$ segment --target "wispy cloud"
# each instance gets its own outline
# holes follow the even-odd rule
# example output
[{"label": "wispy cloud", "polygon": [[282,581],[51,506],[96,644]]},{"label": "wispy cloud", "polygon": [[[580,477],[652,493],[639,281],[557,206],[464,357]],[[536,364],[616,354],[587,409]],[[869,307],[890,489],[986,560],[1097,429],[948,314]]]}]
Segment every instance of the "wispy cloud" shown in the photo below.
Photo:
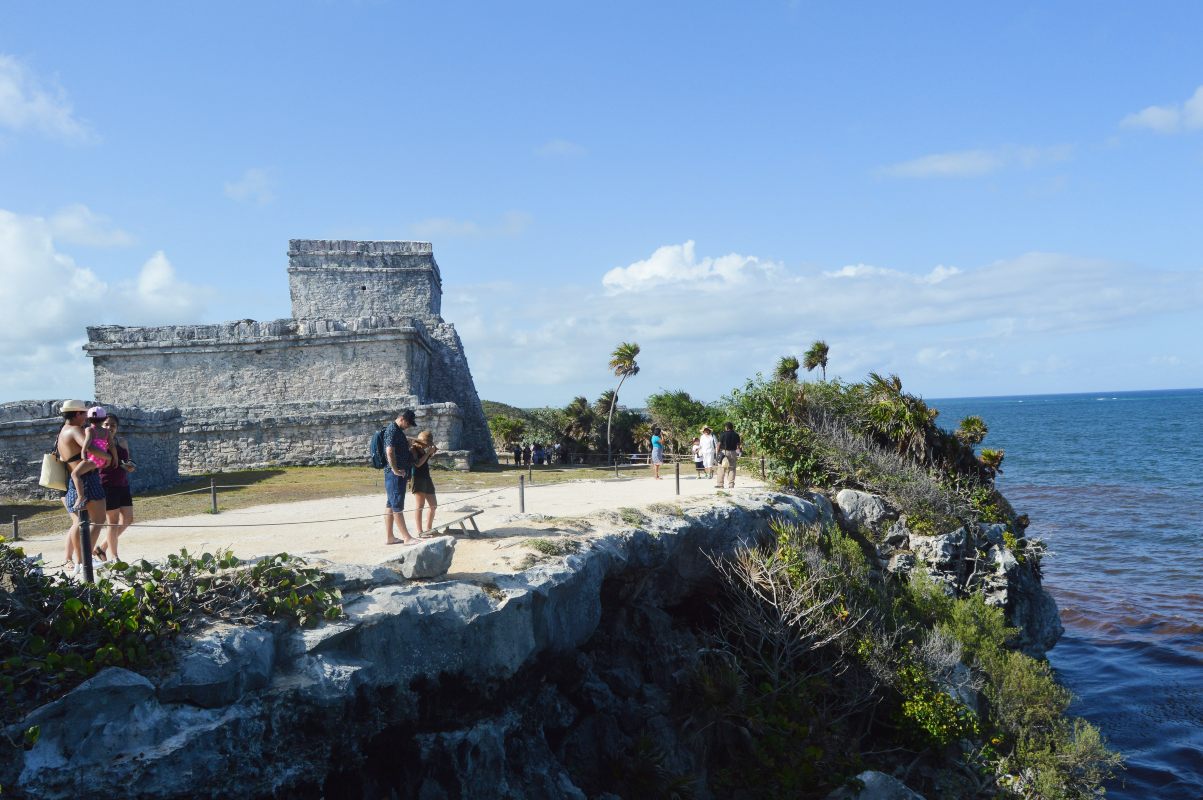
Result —
[{"label": "wispy cloud", "polygon": [[977,149],[933,154],[883,167],[878,171],[885,176],[899,178],[970,178],[991,174],[1007,168],[1018,167],[1026,169],[1067,160],[1072,154],[1073,148],[1069,144],[1049,147],[1020,147],[1008,146],[992,149]]},{"label": "wispy cloud", "polygon": [[37,132],[72,143],[83,143],[94,139],[94,135],[86,124],[77,118],[64,90],[53,82],[41,80],[14,56],[0,54],[0,127],[16,132]]},{"label": "wispy cloud", "polygon": [[537,147],[535,151],[537,155],[550,158],[574,158],[586,155],[588,151],[585,147],[577,143],[563,139],[552,139]]},{"label": "wispy cloud", "polygon": [[1171,134],[1191,130],[1203,129],[1203,84],[1195,90],[1191,97],[1181,104],[1157,105],[1147,107],[1138,112],[1126,116],[1120,123],[1122,127],[1152,130],[1164,134]]},{"label": "wispy cloud", "polygon": [[505,237],[517,236],[525,232],[533,222],[533,217],[525,212],[517,211],[508,211],[495,223],[484,223],[447,217],[433,217],[418,221],[408,226],[409,234],[419,239],[432,240],[444,238]]},{"label": "wispy cloud", "polygon": [[224,191],[227,197],[239,202],[262,206],[270,204],[275,198],[271,176],[266,169],[257,167],[249,168],[237,180],[224,183]]},{"label": "wispy cloud", "polygon": [[95,247],[123,247],[133,244],[135,238],[122,229],[112,226],[108,217],[94,212],[84,204],[72,204],[56,212],[49,220],[50,229],[55,238],[66,243]]}]

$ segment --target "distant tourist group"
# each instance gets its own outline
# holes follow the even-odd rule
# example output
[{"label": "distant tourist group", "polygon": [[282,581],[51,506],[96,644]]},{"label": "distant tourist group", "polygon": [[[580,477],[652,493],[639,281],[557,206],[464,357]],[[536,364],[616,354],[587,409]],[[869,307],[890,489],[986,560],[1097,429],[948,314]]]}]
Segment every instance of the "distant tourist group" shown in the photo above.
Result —
[{"label": "distant tourist group", "polygon": [[523,443],[516,443],[512,445],[511,451],[514,461],[514,465],[551,465],[555,463],[569,463],[568,449],[558,442],[553,445],[545,445],[539,442],[533,444]]},{"label": "distant tourist group", "polygon": [[72,521],[65,540],[65,568],[72,575],[82,573],[84,561],[79,532],[84,513],[94,529],[102,531],[95,539],[92,555],[101,561],[118,559],[119,536],[133,523],[133,504],[128,475],[136,469],[127,440],[119,434],[120,419],[99,406],[88,407],[82,400],[67,400],[60,406],[64,423],[56,439],[54,453],[68,471],[63,503]]}]

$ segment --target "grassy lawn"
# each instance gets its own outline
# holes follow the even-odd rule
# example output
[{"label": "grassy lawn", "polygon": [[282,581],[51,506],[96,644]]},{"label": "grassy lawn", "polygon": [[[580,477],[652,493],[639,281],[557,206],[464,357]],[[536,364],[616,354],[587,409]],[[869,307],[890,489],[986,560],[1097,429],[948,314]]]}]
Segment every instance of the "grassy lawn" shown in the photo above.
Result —
[{"label": "grassy lawn", "polygon": [[[360,466],[323,466],[319,467],[286,467],[214,474],[217,486],[238,486],[218,491],[218,510],[231,510],[253,506],[315,499],[383,493],[382,471]],[[141,522],[205,513],[211,510],[210,475],[188,479],[168,489],[135,497],[135,518]],[[0,501],[0,535],[10,537],[12,516],[18,517],[22,539],[65,532],[69,521],[60,501],[18,501],[2,497]],[[470,472],[435,469],[432,474],[439,492],[473,491],[517,485],[519,474],[527,474],[525,468],[501,466],[477,468]],[[538,484],[613,477],[613,471],[587,467],[564,467],[534,466],[531,481]],[[646,475],[648,467],[623,467],[623,476]],[[176,495],[189,489],[205,489],[193,494]]]}]

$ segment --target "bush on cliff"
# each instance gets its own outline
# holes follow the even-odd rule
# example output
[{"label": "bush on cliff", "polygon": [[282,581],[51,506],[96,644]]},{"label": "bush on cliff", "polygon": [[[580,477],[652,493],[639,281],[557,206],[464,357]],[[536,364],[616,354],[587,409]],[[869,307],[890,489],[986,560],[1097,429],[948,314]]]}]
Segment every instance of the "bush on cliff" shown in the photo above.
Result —
[{"label": "bush on cliff", "polygon": [[321,619],[341,617],[341,594],[329,585],[327,576],[297,557],[280,554],[244,565],[228,551],[194,556],[182,550],[162,563],[119,563],[103,571],[95,584],[76,582],[63,576],[49,577],[18,548],[0,541],[0,691],[3,695],[0,723],[12,723],[36,706],[57,698],[107,665],[137,670],[152,669],[170,658],[169,643],[179,634],[211,618],[246,624],[262,616],[283,618],[308,627]]},{"label": "bush on cliff", "polygon": [[[727,588],[707,650],[698,661],[684,699],[686,726],[702,743],[715,788],[749,797],[819,797],[866,767],[904,773],[930,797],[1007,797],[1094,798],[1119,763],[1092,725],[1065,717],[1070,694],[1056,683],[1047,664],[1008,648],[1016,630],[1007,627],[1001,610],[986,605],[979,595],[955,600],[923,576],[901,583],[870,569],[859,543],[836,528],[777,523],[772,546],[745,551],[718,566]],[[965,705],[964,697],[980,696],[978,711]]]}]

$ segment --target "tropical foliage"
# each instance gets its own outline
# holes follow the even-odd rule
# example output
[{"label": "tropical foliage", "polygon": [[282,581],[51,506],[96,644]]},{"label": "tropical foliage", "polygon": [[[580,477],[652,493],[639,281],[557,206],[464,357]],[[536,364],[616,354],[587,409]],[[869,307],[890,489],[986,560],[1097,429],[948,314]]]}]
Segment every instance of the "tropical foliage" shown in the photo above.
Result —
[{"label": "tropical foliage", "polygon": [[265,617],[278,617],[306,627],[342,616],[340,591],[329,586],[329,577],[297,557],[281,554],[245,564],[227,550],[195,556],[184,550],[162,562],[118,563],[102,572],[94,584],[74,582],[63,576],[49,577],[18,548],[0,541],[0,620],[0,691],[3,697],[0,722],[12,722],[31,708],[60,695],[108,665],[143,670],[170,659],[170,642],[178,635],[213,619],[249,624]]}]

